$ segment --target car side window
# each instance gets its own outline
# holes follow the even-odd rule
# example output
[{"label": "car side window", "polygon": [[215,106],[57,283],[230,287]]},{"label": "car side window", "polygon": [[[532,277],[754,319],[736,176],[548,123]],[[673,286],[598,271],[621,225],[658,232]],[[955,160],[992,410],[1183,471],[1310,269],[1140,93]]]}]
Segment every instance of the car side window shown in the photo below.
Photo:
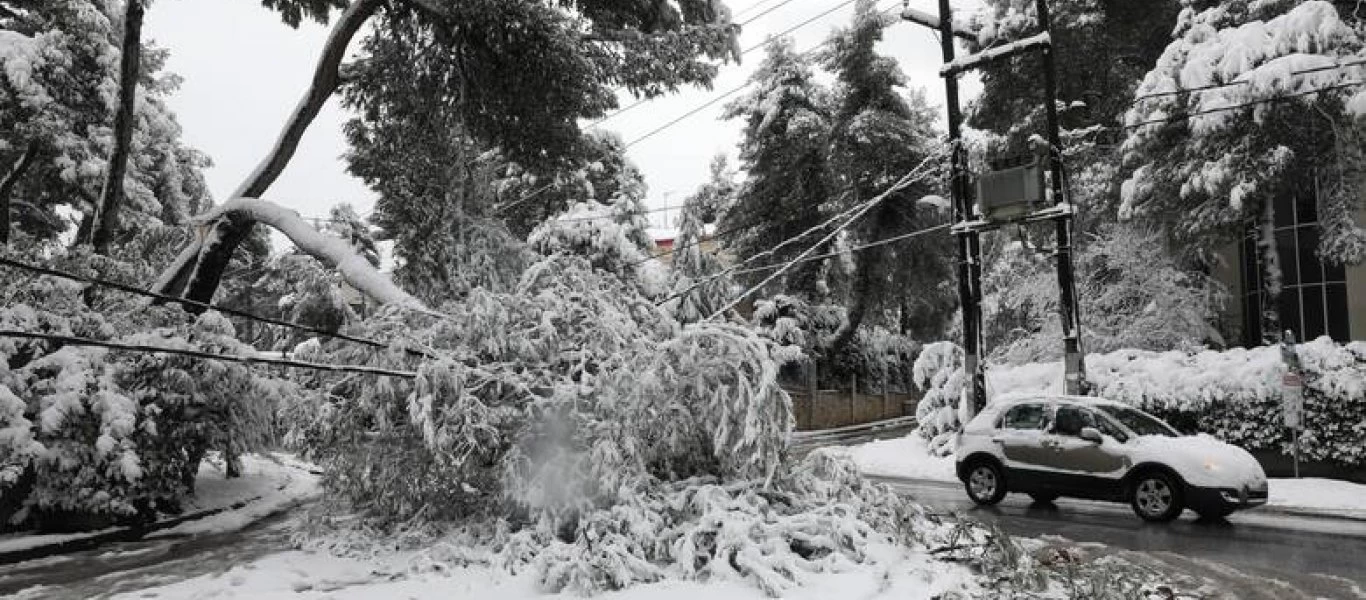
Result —
[{"label": "car side window", "polygon": [[1127,441],[1128,435],[1108,419],[1100,415],[1095,415],[1094,418],[1098,429],[1104,434],[1109,436],[1122,443]]},{"label": "car side window", "polygon": [[1089,411],[1077,406],[1063,405],[1056,410],[1053,427],[1053,432],[1059,435],[1074,436],[1079,436],[1084,427],[1097,427],[1095,416]]},{"label": "car side window", "polygon": [[1047,422],[1047,405],[1040,403],[1025,403],[1010,408],[1005,414],[1002,420],[1001,427],[1005,429],[1030,430],[1043,430]]}]

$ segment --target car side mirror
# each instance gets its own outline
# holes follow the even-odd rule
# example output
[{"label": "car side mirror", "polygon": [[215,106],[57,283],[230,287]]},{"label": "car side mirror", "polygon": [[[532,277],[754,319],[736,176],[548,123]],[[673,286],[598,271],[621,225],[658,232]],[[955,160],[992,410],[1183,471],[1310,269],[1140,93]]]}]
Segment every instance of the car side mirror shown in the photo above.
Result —
[{"label": "car side mirror", "polygon": [[1091,427],[1085,427],[1080,430],[1079,437],[1084,440],[1099,444],[1103,442],[1102,435],[1098,429]]}]

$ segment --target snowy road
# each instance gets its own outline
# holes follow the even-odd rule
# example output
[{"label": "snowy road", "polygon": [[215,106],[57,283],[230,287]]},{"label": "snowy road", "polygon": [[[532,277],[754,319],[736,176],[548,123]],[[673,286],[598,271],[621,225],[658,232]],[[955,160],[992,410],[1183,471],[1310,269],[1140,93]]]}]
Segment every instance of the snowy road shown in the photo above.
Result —
[{"label": "snowy road", "polygon": [[290,549],[287,514],[282,513],[268,517],[240,531],[172,538],[154,538],[105,546],[97,549],[0,567],[0,598],[59,600],[79,600],[100,598],[206,574],[225,572],[234,566],[271,553]]},{"label": "snowy road", "polygon": [[1242,599],[1329,598],[1366,598],[1366,522],[1341,519],[1309,518],[1255,510],[1231,515],[1225,523],[1196,522],[1190,514],[1171,524],[1148,524],[1135,517],[1127,505],[1062,499],[1053,506],[1034,506],[1027,496],[1012,494],[996,507],[984,509],[971,504],[960,486],[942,482],[874,477],[934,508],[1000,524],[1010,534],[1029,537],[1057,536],[1078,542],[1100,543],[1136,562],[1158,566],[1167,571],[1180,571],[1210,577],[1235,596]]}]

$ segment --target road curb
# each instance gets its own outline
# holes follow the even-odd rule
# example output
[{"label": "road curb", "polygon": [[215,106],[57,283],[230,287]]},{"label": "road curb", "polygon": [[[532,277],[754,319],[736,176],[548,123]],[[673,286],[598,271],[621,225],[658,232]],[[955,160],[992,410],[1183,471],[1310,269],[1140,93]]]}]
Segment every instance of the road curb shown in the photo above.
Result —
[{"label": "road curb", "polygon": [[1264,513],[1271,513],[1297,517],[1329,519],[1362,523],[1366,523],[1366,511],[1352,511],[1347,509],[1339,510],[1320,510],[1292,507],[1281,507],[1265,505],[1252,510]]},{"label": "road curb", "polygon": [[262,498],[258,496],[226,506],[205,510],[143,526],[119,528],[115,530],[74,539],[69,539],[24,549],[0,552],[0,566],[13,564],[95,548],[109,543],[135,541],[155,532],[171,528],[184,523],[209,517],[228,511],[241,509]]}]

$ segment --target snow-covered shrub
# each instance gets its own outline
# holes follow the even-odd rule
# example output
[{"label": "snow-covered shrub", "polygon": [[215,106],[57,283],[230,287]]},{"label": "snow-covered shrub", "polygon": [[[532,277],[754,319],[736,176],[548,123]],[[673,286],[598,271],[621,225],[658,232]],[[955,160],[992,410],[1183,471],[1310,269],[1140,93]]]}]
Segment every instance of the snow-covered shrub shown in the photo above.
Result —
[{"label": "snow-covered shrub", "polygon": [[964,357],[962,349],[952,342],[937,342],[924,346],[913,365],[914,384],[924,393],[916,409],[916,416],[920,434],[928,440],[932,451],[943,456],[952,452],[953,435],[964,425],[960,416],[960,412],[964,383],[963,365]]},{"label": "snow-covered shrub", "polygon": [[[65,345],[49,341],[0,338],[0,449],[0,491],[6,499],[0,507],[0,528],[29,523],[70,527],[149,517],[159,510],[174,511],[191,487],[201,456],[210,448],[225,450],[230,455],[261,447],[270,435],[281,383],[241,365],[187,358]],[[91,290],[63,279],[4,273],[7,305],[0,309],[0,328],[215,352],[242,353],[251,350],[235,340],[232,324],[214,312],[195,319],[177,307],[149,307],[125,295]],[[15,258],[122,281],[145,281],[151,276],[146,263],[121,261],[51,248],[29,247]]]},{"label": "snow-covered shrub", "polygon": [[[1094,395],[1125,402],[1158,415],[1184,431],[1206,433],[1251,450],[1291,452],[1290,438],[1282,422],[1281,376],[1286,372],[1278,346],[1246,349],[1152,352],[1132,349],[1086,356],[1087,374]],[[1366,465],[1366,343],[1337,344],[1326,337],[1296,346],[1304,372],[1305,422],[1301,453],[1304,458],[1354,466]],[[1009,392],[1062,393],[1062,365],[1058,362],[987,366],[986,377],[990,396]],[[931,360],[943,348],[956,346],[927,345],[920,358],[935,376],[925,397],[961,388],[962,366]],[[922,401],[922,432],[932,437],[962,426],[939,410],[930,411]]]}]

